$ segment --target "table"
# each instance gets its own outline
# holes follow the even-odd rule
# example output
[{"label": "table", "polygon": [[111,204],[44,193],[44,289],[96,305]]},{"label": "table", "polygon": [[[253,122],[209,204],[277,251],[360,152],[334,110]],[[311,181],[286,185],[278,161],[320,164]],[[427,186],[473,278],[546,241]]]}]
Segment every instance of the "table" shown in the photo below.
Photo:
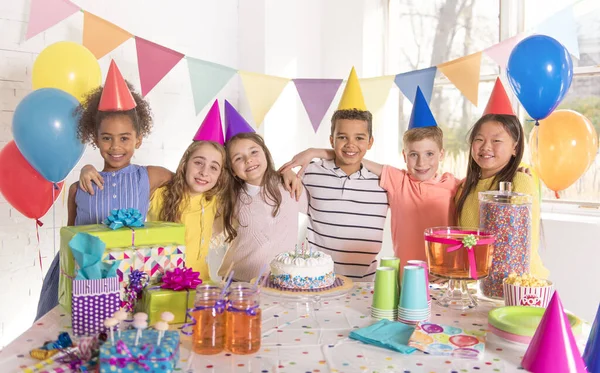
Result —
[{"label": "table", "polygon": [[[182,336],[181,360],[177,372],[223,373],[227,372],[288,373],[304,372],[319,373],[349,373],[360,372],[385,373],[400,372],[404,373],[525,372],[518,367],[526,347],[505,341],[488,332],[484,359],[475,361],[430,356],[418,351],[410,355],[405,355],[392,351],[371,346],[349,339],[350,330],[367,326],[376,321],[369,316],[373,283],[357,283],[350,292],[336,299],[324,299],[317,303],[296,303],[261,294],[263,324],[262,328],[263,336],[261,350],[256,354],[243,356],[226,353],[210,356],[190,354],[190,337]],[[0,372],[21,372],[22,368],[37,362],[29,357],[29,351],[42,345],[43,341],[56,339],[59,332],[65,330],[70,331],[70,315],[57,307],[13,342],[0,352]],[[448,325],[454,325],[471,330],[485,331],[487,326],[487,314],[489,310],[503,304],[481,301],[479,307],[462,313],[437,306],[434,300],[432,311],[432,321]],[[591,326],[586,324],[578,342],[582,351]],[[439,294],[439,290],[433,289],[432,296]]]}]

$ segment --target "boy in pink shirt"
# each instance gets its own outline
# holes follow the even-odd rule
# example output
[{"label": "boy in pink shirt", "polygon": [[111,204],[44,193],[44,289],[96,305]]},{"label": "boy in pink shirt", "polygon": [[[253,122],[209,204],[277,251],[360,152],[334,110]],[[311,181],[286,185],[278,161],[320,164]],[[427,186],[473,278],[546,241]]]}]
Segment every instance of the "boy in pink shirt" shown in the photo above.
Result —
[{"label": "boy in pink shirt", "polygon": [[[391,228],[395,255],[401,259],[401,265],[405,266],[407,260],[426,260],[424,230],[429,227],[455,225],[454,196],[461,181],[449,173],[439,174],[438,169],[444,153],[443,146],[443,136],[420,89],[418,87],[408,129],[403,136],[404,147],[403,154],[408,170],[401,170],[391,166],[383,165],[363,159],[363,164],[373,173],[380,177],[380,186],[386,190],[391,211]],[[303,166],[298,173],[299,177],[312,158],[333,159],[333,151],[326,149],[309,149],[295,156],[285,167]]]}]

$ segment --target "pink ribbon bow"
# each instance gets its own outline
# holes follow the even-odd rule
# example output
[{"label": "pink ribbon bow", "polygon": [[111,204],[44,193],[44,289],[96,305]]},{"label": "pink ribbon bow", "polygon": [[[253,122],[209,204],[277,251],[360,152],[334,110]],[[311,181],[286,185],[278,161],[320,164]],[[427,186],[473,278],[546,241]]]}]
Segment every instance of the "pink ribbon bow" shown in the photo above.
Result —
[{"label": "pink ribbon bow", "polygon": [[473,246],[485,244],[490,244],[495,242],[495,237],[481,239],[477,240],[474,235],[490,235],[486,233],[473,231],[454,230],[448,231],[444,230],[439,232],[432,232],[435,234],[456,234],[467,235],[462,239],[457,239],[428,236],[424,237],[426,241],[447,244],[455,245],[447,248],[447,252],[452,252],[463,248],[467,249],[470,271],[470,278],[477,280],[477,270],[474,250]]},{"label": "pink ribbon bow", "polygon": [[201,273],[193,271],[191,268],[175,268],[174,270],[165,272],[162,278],[162,283],[161,288],[166,289],[171,289],[175,291],[188,290],[195,290],[197,286],[203,282],[199,277]]},{"label": "pink ribbon bow", "polygon": [[154,348],[150,345],[146,345],[142,346],[142,350],[148,351],[144,354],[141,354],[136,357],[133,355],[125,343],[120,339],[116,344],[116,349],[119,354],[126,355],[123,357],[116,357],[114,356],[108,359],[101,359],[101,361],[107,362],[112,366],[116,366],[120,368],[124,368],[127,364],[132,363],[136,364],[142,368],[147,371],[151,369],[146,362],[152,360],[148,358]]}]

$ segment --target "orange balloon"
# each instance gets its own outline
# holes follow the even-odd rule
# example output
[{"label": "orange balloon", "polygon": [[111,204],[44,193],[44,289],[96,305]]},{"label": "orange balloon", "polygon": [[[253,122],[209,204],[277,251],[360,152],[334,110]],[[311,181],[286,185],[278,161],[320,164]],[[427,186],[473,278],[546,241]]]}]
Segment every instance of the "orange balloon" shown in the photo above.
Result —
[{"label": "orange balloon", "polygon": [[548,188],[556,192],[566,189],[579,179],[592,163],[598,153],[598,137],[592,124],[586,117],[577,112],[570,110],[557,110],[545,119],[539,121],[539,125],[532,130],[530,137],[531,158],[535,169],[542,180]]}]

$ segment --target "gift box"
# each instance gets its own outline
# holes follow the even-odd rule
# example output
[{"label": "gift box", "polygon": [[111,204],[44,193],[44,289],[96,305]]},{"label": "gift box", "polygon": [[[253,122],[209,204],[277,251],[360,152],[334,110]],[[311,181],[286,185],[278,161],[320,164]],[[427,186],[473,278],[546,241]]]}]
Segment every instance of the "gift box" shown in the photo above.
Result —
[{"label": "gift box", "polygon": [[73,333],[77,336],[92,336],[105,331],[104,320],[110,317],[120,309],[120,288],[117,276],[113,278],[73,280],[72,307],[72,325]]},{"label": "gift box", "polygon": [[196,290],[186,290],[176,291],[169,289],[162,289],[158,286],[149,286],[144,289],[141,301],[137,302],[137,311],[147,313],[150,326],[151,325],[161,320],[161,313],[168,311],[172,313],[175,317],[172,323],[177,324],[185,323],[190,321],[186,316],[187,310],[194,307]]},{"label": "gift box", "polygon": [[72,294],[72,282],[76,272],[76,265],[69,246],[70,240],[78,233],[85,233],[99,238],[106,246],[103,262],[110,263],[120,260],[117,272],[122,289],[128,280],[128,274],[134,269],[142,270],[155,279],[164,271],[178,267],[183,267],[185,256],[185,227],[180,224],[165,222],[147,222],[144,227],[130,228],[125,227],[114,230],[104,225],[91,225],[61,228],[60,264],[59,295],[59,303],[70,311]]},{"label": "gift box", "polygon": [[160,342],[157,346],[159,332],[155,330],[143,330],[136,346],[135,342],[137,330],[127,330],[121,332],[121,336],[118,340],[115,334],[115,343],[113,344],[110,337],[101,347],[99,357],[100,373],[110,373],[161,372],[170,372],[174,371],[179,360],[179,332],[175,331],[166,331],[162,337]]}]

